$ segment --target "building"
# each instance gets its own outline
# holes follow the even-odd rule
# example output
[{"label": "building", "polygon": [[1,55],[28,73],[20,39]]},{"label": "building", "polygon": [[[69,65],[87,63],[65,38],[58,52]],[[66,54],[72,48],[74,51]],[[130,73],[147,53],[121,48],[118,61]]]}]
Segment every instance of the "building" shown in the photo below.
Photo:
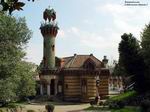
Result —
[{"label": "building", "polygon": [[[97,96],[103,96],[101,97],[108,95],[109,89],[108,78],[109,80],[109,69],[105,68],[108,61],[105,56],[103,62],[102,62],[96,58],[93,54],[87,55],[80,55],[74,54],[74,56],[67,57],[61,58],[62,59],[55,60],[55,39],[57,34],[58,28],[57,24],[53,23],[56,18],[56,12],[52,9],[46,9],[44,12],[43,16],[46,22],[45,23],[41,25],[40,29],[44,39],[43,58],[41,65],[41,69],[39,74],[40,78],[40,94],[42,95],[46,95],[51,97],[56,96],[61,96],[62,99],[66,101],[75,101],[88,102],[93,99]],[[56,60],[58,65],[60,65],[56,67],[55,65]],[[47,19],[49,20],[47,23]]]},{"label": "building", "polygon": [[109,94],[118,94],[124,91],[123,88],[124,90],[123,77],[121,76],[116,76],[110,75],[109,80]]}]

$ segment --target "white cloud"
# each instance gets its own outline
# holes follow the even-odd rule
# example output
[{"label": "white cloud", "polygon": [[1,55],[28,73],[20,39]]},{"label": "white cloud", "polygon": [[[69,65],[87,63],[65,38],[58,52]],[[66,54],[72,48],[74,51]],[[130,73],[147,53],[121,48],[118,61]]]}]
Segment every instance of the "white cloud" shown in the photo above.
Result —
[{"label": "white cloud", "polygon": [[140,38],[140,33],[145,24],[149,24],[148,23],[150,20],[150,12],[148,11],[149,7],[145,6],[146,7],[135,6],[137,7],[131,6],[132,7],[127,6],[123,6],[123,4],[112,4],[108,3],[110,4],[106,4],[102,6],[101,5],[96,8],[96,12],[97,11],[100,13],[107,13],[107,15],[111,15],[111,19],[113,22],[112,26],[109,27],[112,27],[113,25],[114,31],[115,32],[116,32],[120,34],[125,33],[129,33],[129,32],[136,36],[139,40]]},{"label": "white cloud", "polygon": [[[93,31],[90,32],[83,30],[78,27],[71,27],[70,29],[65,31],[66,40],[64,41],[69,41],[70,44],[71,42],[71,46],[70,45],[68,49],[67,47],[68,50],[70,47],[72,47],[76,45],[80,46],[80,50],[78,50],[80,54],[84,53],[79,51],[82,51],[83,49],[89,51],[87,52],[89,53],[93,53],[94,50],[95,52],[96,57],[99,57],[101,55],[108,55],[113,57],[118,58],[118,52],[117,54],[118,48],[118,44],[120,40],[120,39],[116,38],[120,36],[120,35],[114,32],[111,31],[113,30],[107,30],[106,28],[109,37],[106,38],[105,35],[105,33],[99,33],[101,32],[95,33],[97,32],[91,32]],[[74,40],[76,39],[77,41]],[[86,51],[83,52],[86,52],[87,53]]]}]

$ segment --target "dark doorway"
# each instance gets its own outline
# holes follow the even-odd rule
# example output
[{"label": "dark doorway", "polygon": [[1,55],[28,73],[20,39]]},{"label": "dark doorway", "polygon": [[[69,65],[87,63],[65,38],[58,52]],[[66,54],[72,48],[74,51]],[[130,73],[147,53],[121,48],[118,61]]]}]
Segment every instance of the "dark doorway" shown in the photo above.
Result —
[{"label": "dark doorway", "polygon": [[83,96],[86,96],[87,92],[87,80],[85,79],[81,79],[81,91]]},{"label": "dark doorway", "polygon": [[50,90],[50,94],[53,95],[55,94],[55,79],[51,79]]}]

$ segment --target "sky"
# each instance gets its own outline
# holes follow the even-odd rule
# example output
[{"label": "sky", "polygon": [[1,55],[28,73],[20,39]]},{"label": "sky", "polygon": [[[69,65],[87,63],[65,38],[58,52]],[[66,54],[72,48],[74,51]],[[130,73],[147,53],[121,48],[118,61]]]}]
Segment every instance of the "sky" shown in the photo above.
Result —
[{"label": "sky", "polygon": [[[124,5],[126,0],[35,0],[35,2],[27,2],[22,11],[16,11],[12,13],[17,17],[25,17],[27,24],[29,28],[33,33],[32,37],[29,41],[25,50],[27,53],[26,60],[33,63],[40,64],[43,56],[43,38],[40,32],[40,26],[43,19],[43,11],[50,6],[55,9],[56,13],[57,13],[57,17],[56,22],[57,20],[59,28],[58,34],[56,38],[56,57],[62,57],[72,56],[75,54],[88,54],[86,55],[92,54],[98,58],[98,59],[102,60],[104,55],[106,55],[110,63],[114,60],[117,60],[119,56],[118,51],[118,45],[121,40],[121,35],[124,33],[132,33],[136,38],[140,40],[140,35],[146,24],[150,23],[150,1],[146,0],[132,0],[138,2],[142,4],[148,4],[145,6],[128,6]],[[21,0],[26,1],[28,0]]]}]

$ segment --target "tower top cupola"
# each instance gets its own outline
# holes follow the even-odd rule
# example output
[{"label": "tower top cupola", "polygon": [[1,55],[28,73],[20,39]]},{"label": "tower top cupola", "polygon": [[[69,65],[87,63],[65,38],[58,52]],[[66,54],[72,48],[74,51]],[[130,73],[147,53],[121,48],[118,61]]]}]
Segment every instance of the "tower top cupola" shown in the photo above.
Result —
[{"label": "tower top cupola", "polygon": [[102,61],[104,64],[105,68],[107,68],[108,61],[107,56],[104,56],[103,60]]},{"label": "tower top cupola", "polygon": [[44,37],[48,35],[52,35],[50,36],[56,37],[56,36],[58,32],[59,27],[58,26],[55,20],[56,20],[56,13],[54,9],[52,8],[48,8],[44,10],[46,11],[43,12],[43,18],[45,21],[46,22],[42,23],[40,28],[41,30],[41,32],[43,36]]}]

